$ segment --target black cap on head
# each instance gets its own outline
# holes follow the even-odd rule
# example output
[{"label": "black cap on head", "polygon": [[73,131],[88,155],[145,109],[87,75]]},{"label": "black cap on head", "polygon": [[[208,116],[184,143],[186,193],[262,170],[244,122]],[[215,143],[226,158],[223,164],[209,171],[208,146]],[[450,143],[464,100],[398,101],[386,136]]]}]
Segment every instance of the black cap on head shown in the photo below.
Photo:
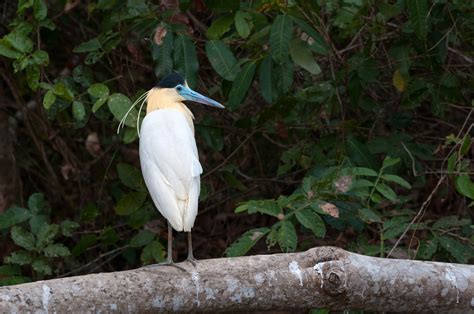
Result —
[{"label": "black cap on head", "polygon": [[172,72],[172,73],[168,75],[157,84],[156,87],[161,88],[173,88],[180,84],[184,85],[185,81],[182,75],[176,72]]}]

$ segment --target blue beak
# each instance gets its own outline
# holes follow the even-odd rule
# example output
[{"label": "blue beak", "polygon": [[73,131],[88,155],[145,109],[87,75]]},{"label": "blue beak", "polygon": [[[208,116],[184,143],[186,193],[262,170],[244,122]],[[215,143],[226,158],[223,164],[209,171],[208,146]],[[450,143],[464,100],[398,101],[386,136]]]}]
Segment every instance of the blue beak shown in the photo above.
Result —
[{"label": "blue beak", "polygon": [[194,91],[188,87],[186,86],[181,86],[181,90],[179,92],[180,95],[186,100],[195,102],[215,107],[220,108],[225,108],[224,106],[217,102],[199,93]]}]

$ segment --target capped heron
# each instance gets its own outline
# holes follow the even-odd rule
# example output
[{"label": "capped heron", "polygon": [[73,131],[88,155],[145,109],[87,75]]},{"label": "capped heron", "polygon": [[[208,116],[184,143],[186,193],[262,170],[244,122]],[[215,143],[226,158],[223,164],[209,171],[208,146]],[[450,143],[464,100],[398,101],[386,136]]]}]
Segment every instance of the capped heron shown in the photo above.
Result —
[{"label": "capped heron", "polygon": [[[191,101],[219,108],[225,108],[221,104],[207,97],[192,90],[182,76],[177,73],[172,73],[163,79],[154,87],[139,98],[136,103],[141,102],[138,118],[145,102],[147,103],[146,114],[139,130],[139,120],[136,125],[139,136],[139,152],[141,167],[145,183],[153,201],[158,210],[166,219],[168,223],[168,237],[167,260],[161,264],[169,265],[173,264],[172,255],[172,228],[178,231],[188,232],[188,255],[187,260],[194,264],[195,260],[193,254],[191,229],[197,216],[198,202],[200,191],[200,176],[203,171],[199,159],[194,134],[193,115],[183,102]],[[119,128],[124,124],[127,114],[120,123]]]}]

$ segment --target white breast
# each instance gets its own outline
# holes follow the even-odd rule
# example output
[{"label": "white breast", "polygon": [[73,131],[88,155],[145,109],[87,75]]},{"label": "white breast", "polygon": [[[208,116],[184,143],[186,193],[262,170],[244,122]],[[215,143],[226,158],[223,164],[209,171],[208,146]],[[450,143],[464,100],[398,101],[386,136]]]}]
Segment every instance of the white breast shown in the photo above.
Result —
[{"label": "white breast", "polygon": [[163,109],[149,112],[144,119],[141,127],[139,148],[141,167],[145,182],[154,203],[158,210],[170,223],[176,231],[190,231],[194,223],[197,213],[198,201],[200,190],[200,176],[202,172],[193,131],[185,117],[180,111],[172,109]]}]

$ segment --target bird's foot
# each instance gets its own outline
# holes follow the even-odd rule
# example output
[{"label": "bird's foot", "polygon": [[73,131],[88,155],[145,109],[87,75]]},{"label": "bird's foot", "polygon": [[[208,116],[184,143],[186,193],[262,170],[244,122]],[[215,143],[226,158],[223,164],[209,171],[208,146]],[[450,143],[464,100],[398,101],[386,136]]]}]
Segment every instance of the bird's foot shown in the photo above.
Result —
[{"label": "bird's foot", "polygon": [[187,261],[193,265],[195,267],[196,267],[198,260],[191,255],[190,257],[189,254],[186,260]]},{"label": "bird's foot", "polygon": [[183,267],[177,265],[172,261],[174,260],[167,260],[167,261],[155,264],[152,264],[141,267],[144,268],[148,268],[162,266],[171,266],[176,268],[182,271],[187,272]]}]

